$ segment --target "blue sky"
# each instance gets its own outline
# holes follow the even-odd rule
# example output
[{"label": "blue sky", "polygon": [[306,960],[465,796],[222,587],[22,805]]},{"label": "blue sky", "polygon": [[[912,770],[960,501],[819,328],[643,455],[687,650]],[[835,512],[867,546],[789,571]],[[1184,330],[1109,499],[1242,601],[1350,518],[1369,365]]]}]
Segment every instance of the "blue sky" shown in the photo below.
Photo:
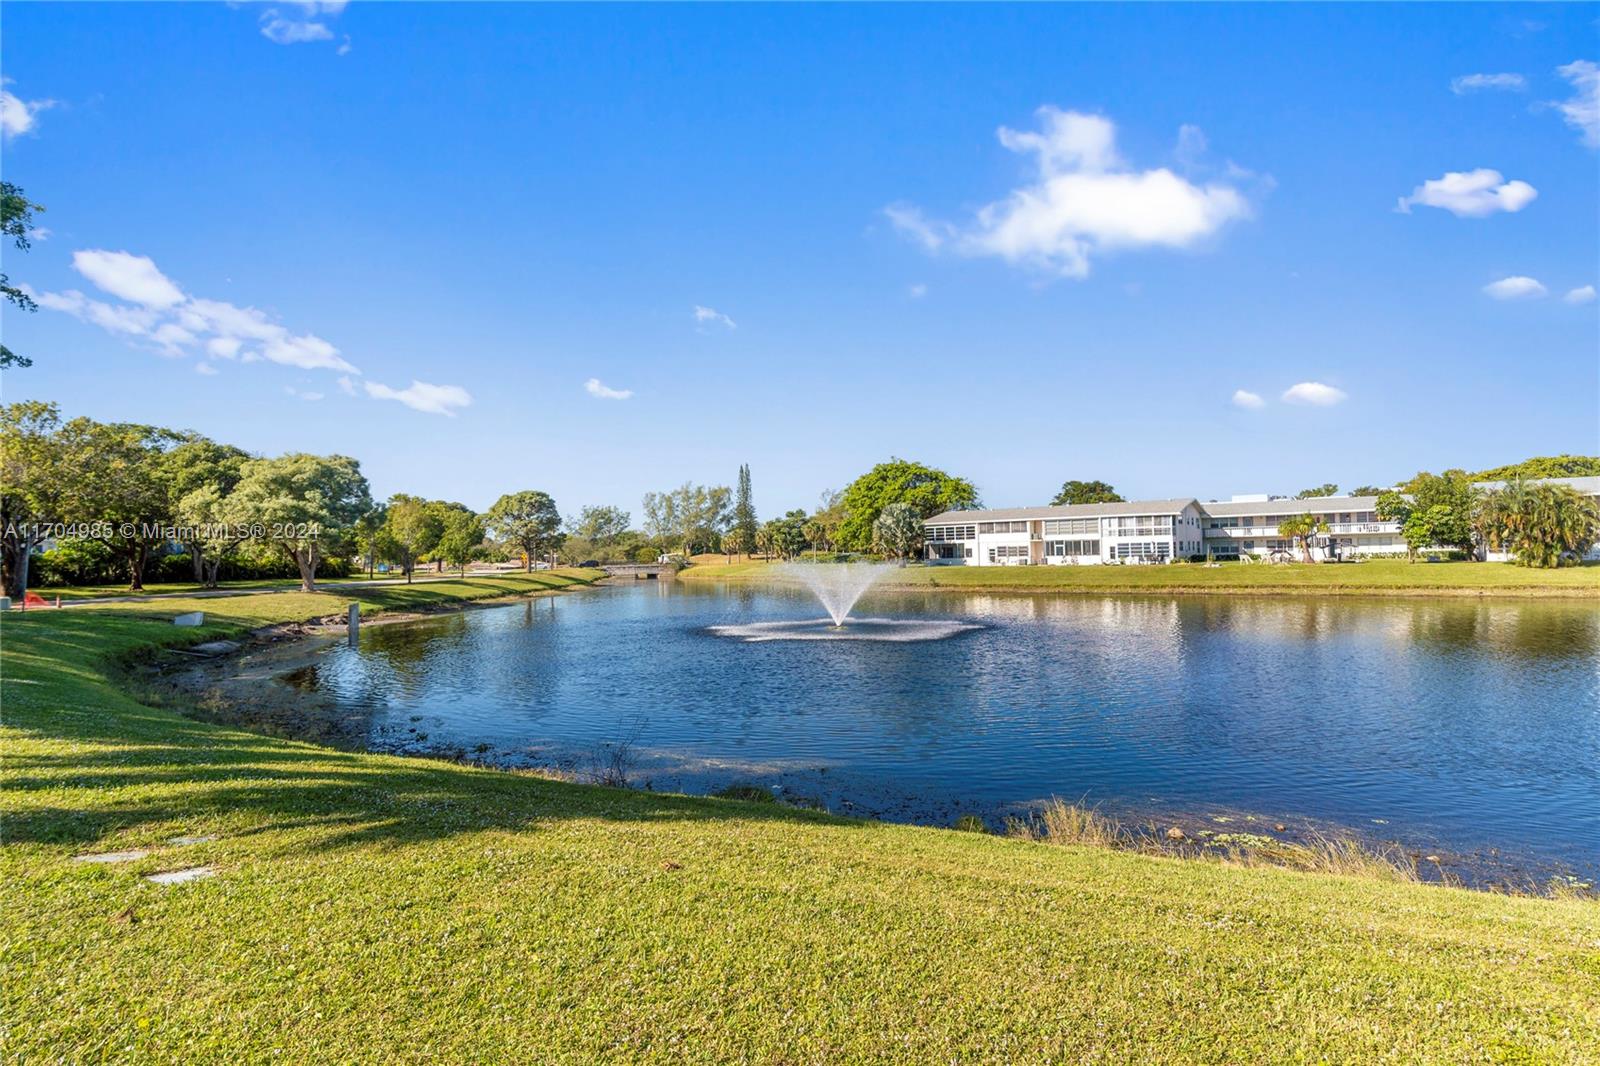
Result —
[{"label": "blue sky", "polygon": [[502,490],[545,488],[567,512],[693,481],[728,484],[748,461],[763,514],[804,505],[893,454],[969,476],[991,506],[1042,503],[1065,478],[1105,478],[1131,496],[1289,492],[1324,481],[1382,483],[1424,468],[1494,465],[1535,454],[1600,451],[1600,331],[1600,175],[1595,110],[1598,6],[570,7],[355,3],[348,6],[8,4],[4,13],[5,175],[49,207],[31,254],[5,253],[6,270],[47,303],[36,315],[6,314],[5,341],[36,364],[5,376],[4,399],[54,398],[67,413],[188,427],[263,453],[336,450],[359,457],[379,496],[402,490],[486,507]]}]

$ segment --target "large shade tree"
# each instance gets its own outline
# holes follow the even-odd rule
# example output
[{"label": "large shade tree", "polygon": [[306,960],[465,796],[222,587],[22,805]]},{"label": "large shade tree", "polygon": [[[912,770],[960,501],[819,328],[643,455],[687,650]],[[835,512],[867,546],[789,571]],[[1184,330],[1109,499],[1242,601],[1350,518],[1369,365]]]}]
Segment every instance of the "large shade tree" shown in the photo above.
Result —
[{"label": "large shade tree", "polygon": [[405,494],[396,494],[387,501],[385,523],[390,560],[400,565],[408,583],[412,581],[417,561],[435,548],[444,532],[444,521],[438,509],[422,498]]},{"label": "large shade tree", "polygon": [[252,460],[244,464],[240,481],[228,497],[222,512],[231,524],[253,527],[253,538],[282,552],[298,567],[303,591],[315,591],[315,574],[320,561],[347,546],[356,523],[373,508],[369,488],[356,460],[345,456],[295,453],[276,458]]},{"label": "large shade tree", "polygon": [[531,571],[536,558],[542,554],[558,549],[562,542],[562,519],[554,501],[547,493],[535,490],[525,490],[500,496],[485,515],[487,527],[495,538],[516,548],[523,556],[526,570]]},{"label": "large shade tree", "polygon": [[64,510],[68,521],[85,524],[89,536],[104,543],[127,571],[130,591],[142,591],[145,568],[152,554],[171,541],[176,514],[167,476],[166,453],[180,441],[179,435],[161,428],[131,423],[100,423],[88,418],[76,418],[62,426],[63,458],[70,475],[65,489]]},{"label": "large shade tree", "polygon": [[838,527],[838,545],[849,550],[868,550],[873,544],[873,527],[884,508],[893,503],[905,503],[914,509],[921,520],[945,511],[978,507],[979,499],[975,486],[966,480],[916,462],[893,458],[887,462],[879,464],[853,482],[845,489],[839,504],[847,514]]},{"label": "large shade tree", "polygon": [[1112,485],[1102,480],[1067,480],[1051,502],[1053,506],[1124,502],[1124,498],[1118,494]]},{"label": "large shade tree", "polygon": [[0,558],[5,594],[19,600],[28,592],[31,555],[51,534],[51,524],[63,521],[71,469],[66,459],[58,408],[53,403],[26,401],[0,407],[0,530]]}]

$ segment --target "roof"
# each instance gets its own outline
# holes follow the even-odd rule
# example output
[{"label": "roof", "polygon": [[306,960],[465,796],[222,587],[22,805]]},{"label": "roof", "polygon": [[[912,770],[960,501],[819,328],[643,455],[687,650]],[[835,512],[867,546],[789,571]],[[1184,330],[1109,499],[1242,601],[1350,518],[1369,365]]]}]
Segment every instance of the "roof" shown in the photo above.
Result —
[{"label": "roof", "polygon": [[[1567,485],[1580,493],[1588,495],[1600,495],[1600,476],[1581,476],[1579,477],[1565,477],[1526,479],[1528,483]],[[1483,481],[1474,483],[1476,487],[1488,490],[1498,490],[1504,488],[1507,483],[1503,481]]]},{"label": "roof", "polygon": [[947,511],[925,520],[925,524],[971,523],[981,521],[994,521],[1157,514],[1176,514],[1197,503],[1193,497],[1171,499],[1000,509]]},{"label": "roof", "polygon": [[1312,513],[1326,513],[1367,511],[1375,509],[1377,496],[1360,496],[1356,497],[1321,497],[1301,499],[1280,499],[1265,501],[1239,502],[1200,502],[1199,507],[1206,515],[1217,517]]}]

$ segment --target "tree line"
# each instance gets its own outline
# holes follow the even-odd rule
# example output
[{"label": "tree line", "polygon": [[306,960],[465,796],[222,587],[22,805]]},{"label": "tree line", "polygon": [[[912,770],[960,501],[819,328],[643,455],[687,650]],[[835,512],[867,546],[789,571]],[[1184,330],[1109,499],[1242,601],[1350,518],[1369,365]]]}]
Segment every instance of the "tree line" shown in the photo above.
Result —
[{"label": "tree line", "polygon": [[644,496],[642,529],[634,529],[630,513],[614,506],[589,506],[564,519],[549,493],[528,489],[505,494],[481,515],[461,503],[400,493],[376,502],[356,458],[298,453],[265,458],[196,433],[137,423],[104,423],[85,417],[64,419],[55,403],[27,401],[0,407],[0,569],[6,594],[21,599],[37,576],[51,583],[94,584],[124,578],[130,591],[141,591],[150,575],[215,587],[226,576],[295,576],[304,590],[314,592],[318,576],[391,565],[410,578],[422,565],[463,570],[473,561],[536,563],[653,561],[663,554],[758,553],[790,559],[807,551],[874,552],[904,560],[921,552],[922,520],[940,511],[978,506],[977,489],[964,479],[899,458],[880,464],[839,492],[825,492],[814,511],[793,510],[763,522],[756,517],[749,466],[741,467],[734,487],[687,484]]}]

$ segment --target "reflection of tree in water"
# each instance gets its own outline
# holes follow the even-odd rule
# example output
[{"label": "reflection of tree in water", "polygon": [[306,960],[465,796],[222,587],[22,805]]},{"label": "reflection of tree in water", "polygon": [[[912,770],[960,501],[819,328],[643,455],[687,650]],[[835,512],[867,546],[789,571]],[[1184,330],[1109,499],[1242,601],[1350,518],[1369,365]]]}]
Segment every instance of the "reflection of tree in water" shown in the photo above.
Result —
[{"label": "reflection of tree in water", "polygon": [[390,680],[384,688],[397,688],[403,695],[412,695],[424,688],[431,670],[430,660],[464,652],[469,642],[469,624],[464,612],[397,625],[373,627],[360,633],[359,656],[369,673],[387,670]]},{"label": "reflection of tree in water", "polygon": [[1422,647],[1451,653],[1470,652],[1487,656],[1518,659],[1559,661],[1577,658],[1592,661],[1600,654],[1600,615],[1588,604],[1542,603],[1446,604],[1421,605],[1411,613],[1408,637]]}]

